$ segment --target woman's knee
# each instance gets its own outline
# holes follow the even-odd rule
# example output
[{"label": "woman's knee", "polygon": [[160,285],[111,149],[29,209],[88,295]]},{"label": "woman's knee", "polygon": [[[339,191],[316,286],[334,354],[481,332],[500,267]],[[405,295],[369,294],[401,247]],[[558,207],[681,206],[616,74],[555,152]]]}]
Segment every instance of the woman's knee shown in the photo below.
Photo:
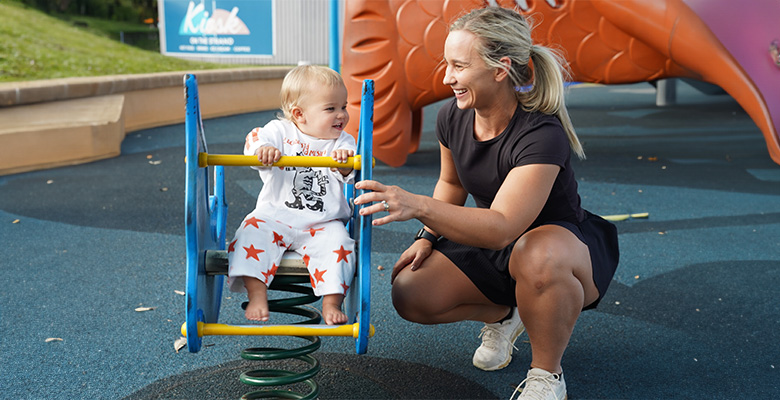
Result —
[{"label": "woman's knee", "polygon": [[[532,284],[538,291],[550,285],[557,279],[565,275],[567,271],[567,263],[566,259],[568,250],[559,246],[552,240],[547,240],[541,235],[527,235],[518,240],[513,250],[509,263],[509,271],[513,278],[520,284]],[[567,274],[571,276],[571,271]]]},{"label": "woman's knee", "polygon": [[424,308],[426,303],[420,296],[421,292],[414,278],[411,276],[413,272],[404,270],[397,275],[392,285],[391,292],[391,296],[393,305],[399,315],[406,320],[414,322],[420,322],[425,312]]}]

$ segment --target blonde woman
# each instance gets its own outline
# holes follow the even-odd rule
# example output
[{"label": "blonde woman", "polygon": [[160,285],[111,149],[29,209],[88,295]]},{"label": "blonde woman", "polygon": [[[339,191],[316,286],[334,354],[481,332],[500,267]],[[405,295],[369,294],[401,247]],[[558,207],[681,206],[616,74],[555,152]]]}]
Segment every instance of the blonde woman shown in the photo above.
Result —
[{"label": "blonde woman", "polygon": [[[355,188],[373,190],[356,198],[355,204],[379,203],[362,208],[362,214],[388,213],[374,219],[375,226],[414,218],[424,223],[413,243],[399,258],[392,272],[392,299],[398,314],[407,320],[423,324],[437,324],[466,320],[483,321],[482,343],[473,356],[473,365],[485,370],[498,370],[509,364],[515,339],[525,330],[530,340],[532,357],[520,398],[563,399],[567,396],[561,360],[581,310],[597,307],[615,272],[619,255],[615,226],[581,208],[575,176],[570,163],[571,154],[585,157],[564,105],[564,71],[562,59],[550,49],[532,44],[530,26],[522,15],[509,9],[491,7],[470,12],[452,24],[444,46],[445,84],[452,88],[455,98],[439,111],[436,128],[441,150],[441,172],[432,197],[418,195],[375,181],[360,181]],[[463,207],[468,195],[472,195],[477,207]]]}]

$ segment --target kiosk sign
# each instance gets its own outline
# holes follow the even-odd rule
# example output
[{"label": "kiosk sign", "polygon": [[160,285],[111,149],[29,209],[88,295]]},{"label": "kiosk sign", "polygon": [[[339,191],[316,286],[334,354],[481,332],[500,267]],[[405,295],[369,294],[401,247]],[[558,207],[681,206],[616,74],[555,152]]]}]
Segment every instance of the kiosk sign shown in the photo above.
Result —
[{"label": "kiosk sign", "polygon": [[273,31],[273,0],[158,0],[161,25],[160,33],[161,53],[171,55],[240,56],[272,56],[274,48]]}]

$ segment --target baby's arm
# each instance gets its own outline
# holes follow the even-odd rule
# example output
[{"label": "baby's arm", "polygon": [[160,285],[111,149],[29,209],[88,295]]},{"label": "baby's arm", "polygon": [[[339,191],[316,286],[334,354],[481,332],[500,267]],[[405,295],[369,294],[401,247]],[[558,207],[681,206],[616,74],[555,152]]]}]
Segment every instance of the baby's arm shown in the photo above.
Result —
[{"label": "baby's arm", "polygon": [[259,160],[263,166],[270,166],[279,160],[282,154],[280,150],[272,146],[262,146],[257,149],[255,153]]},{"label": "baby's arm", "polygon": [[[331,156],[334,160],[340,163],[345,163],[348,161],[348,157],[352,157],[354,154],[354,150],[341,149],[337,149],[331,152]],[[346,167],[344,168],[338,168],[338,171],[344,176],[349,175],[352,171],[352,167]]]}]

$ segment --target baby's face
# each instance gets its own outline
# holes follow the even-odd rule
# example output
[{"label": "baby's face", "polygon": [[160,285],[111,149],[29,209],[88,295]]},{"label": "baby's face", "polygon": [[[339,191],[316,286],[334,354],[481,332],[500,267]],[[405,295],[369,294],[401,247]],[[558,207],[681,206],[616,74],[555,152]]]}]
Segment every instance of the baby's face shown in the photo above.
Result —
[{"label": "baby's face", "polygon": [[347,111],[347,89],[342,85],[335,87],[317,87],[311,91],[301,103],[302,117],[296,120],[297,127],[304,133],[311,136],[322,139],[337,139],[346,126],[349,120],[349,115]]}]

